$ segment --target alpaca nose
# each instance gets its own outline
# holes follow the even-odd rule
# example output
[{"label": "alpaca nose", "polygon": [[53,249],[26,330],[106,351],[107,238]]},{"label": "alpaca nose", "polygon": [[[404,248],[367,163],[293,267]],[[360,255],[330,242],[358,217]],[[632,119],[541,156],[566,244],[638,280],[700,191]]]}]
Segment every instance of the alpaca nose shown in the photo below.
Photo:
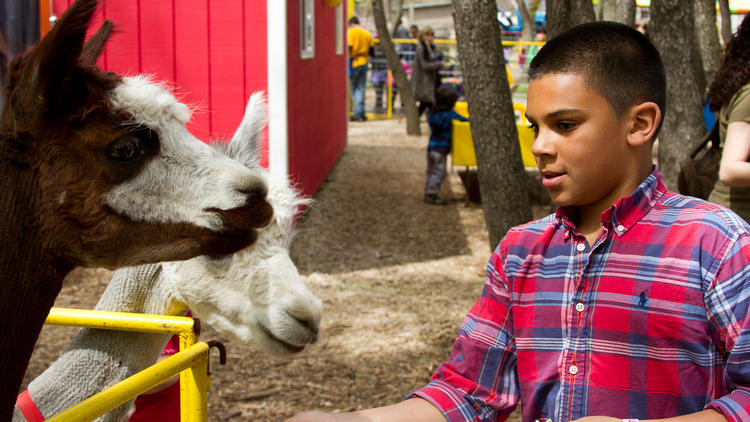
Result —
[{"label": "alpaca nose", "polygon": [[237,191],[247,196],[248,203],[259,200],[262,200],[266,198],[268,194],[268,187],[263,178],[257,176],[253,176],[246,179],[242,185],[236,187]]},{"label": "alpaca nose", "polygon": [[302,310],[295,307],[295,309],[287,309],[286,313],[310,334],[308,342],[312,343],[316,342],[319,336],[320,328],[319,326],[320,322],[320,314],[316,312],[311,312]]}]

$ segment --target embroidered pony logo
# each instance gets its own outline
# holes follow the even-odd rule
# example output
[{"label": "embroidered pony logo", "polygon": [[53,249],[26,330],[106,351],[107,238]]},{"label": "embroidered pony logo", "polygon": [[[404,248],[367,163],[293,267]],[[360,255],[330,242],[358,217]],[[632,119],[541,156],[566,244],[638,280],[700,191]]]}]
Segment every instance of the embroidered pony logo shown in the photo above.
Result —
[{"label": "embroidered pony logo", "polygon": [[641,308],[645,308],[648,301],[648,299],[646,295],[646,292],[649,290],[647,289],[640,293],[639,298],[638,306]]}]

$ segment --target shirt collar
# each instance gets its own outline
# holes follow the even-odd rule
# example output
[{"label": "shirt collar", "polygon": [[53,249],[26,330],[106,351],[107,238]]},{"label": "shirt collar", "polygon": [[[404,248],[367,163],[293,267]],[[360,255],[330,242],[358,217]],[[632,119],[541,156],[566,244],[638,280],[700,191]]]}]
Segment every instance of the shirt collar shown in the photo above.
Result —
[{"label": "shirt collar", "polygon": [[[601,224],[605,227],[614,227],[616,235],[621,236],[651,211],[654,205],[667,191],[663,181],[663,177],[655,165],[651,173],[638,187],[631,195],[621,198],[601,214]],[[576,207],[558,207],[555,215],[556,219],[569,228],[576,227],[571,221],[575,221]]]}]

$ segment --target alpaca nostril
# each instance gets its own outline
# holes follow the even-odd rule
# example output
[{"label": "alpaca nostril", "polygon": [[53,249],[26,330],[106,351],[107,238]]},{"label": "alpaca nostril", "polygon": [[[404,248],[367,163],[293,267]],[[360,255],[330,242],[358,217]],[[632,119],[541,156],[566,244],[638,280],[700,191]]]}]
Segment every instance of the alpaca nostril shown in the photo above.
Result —
[{"label": "alpaca nostril", "polygon": [[318,325],[315,319],[296,316],[289,312],[286,313],[300,325],[305,328],[317,335],[318,331]]},{"label": "alpaca nostril", "polygon": [[258,178],[254,178],[243,186],[237,187],[236,190],[241,193],[248,196],[251,199],[265,199],[268,194],[268,186],[262,179]]},{"label": "alpaca nostril", "polygon": [[301,319],[294,317],[293,317],[299,324],[306,328],[308,328],[310,324],[310,322],[306,320]]}]

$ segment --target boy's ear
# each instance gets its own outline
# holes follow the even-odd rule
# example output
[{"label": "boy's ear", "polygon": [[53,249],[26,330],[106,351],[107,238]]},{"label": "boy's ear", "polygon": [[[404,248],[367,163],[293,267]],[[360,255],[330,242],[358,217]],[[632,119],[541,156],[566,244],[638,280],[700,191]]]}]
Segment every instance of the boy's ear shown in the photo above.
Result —
[{"label": "boy's ear", "polygon": [[653,102],[644,102],[631,107],[629,113],[630,123],[628,131],[628,143],[632,146],[639,146],[648,143],[652,141],[662,119],[661,111],[658,105]]}]

